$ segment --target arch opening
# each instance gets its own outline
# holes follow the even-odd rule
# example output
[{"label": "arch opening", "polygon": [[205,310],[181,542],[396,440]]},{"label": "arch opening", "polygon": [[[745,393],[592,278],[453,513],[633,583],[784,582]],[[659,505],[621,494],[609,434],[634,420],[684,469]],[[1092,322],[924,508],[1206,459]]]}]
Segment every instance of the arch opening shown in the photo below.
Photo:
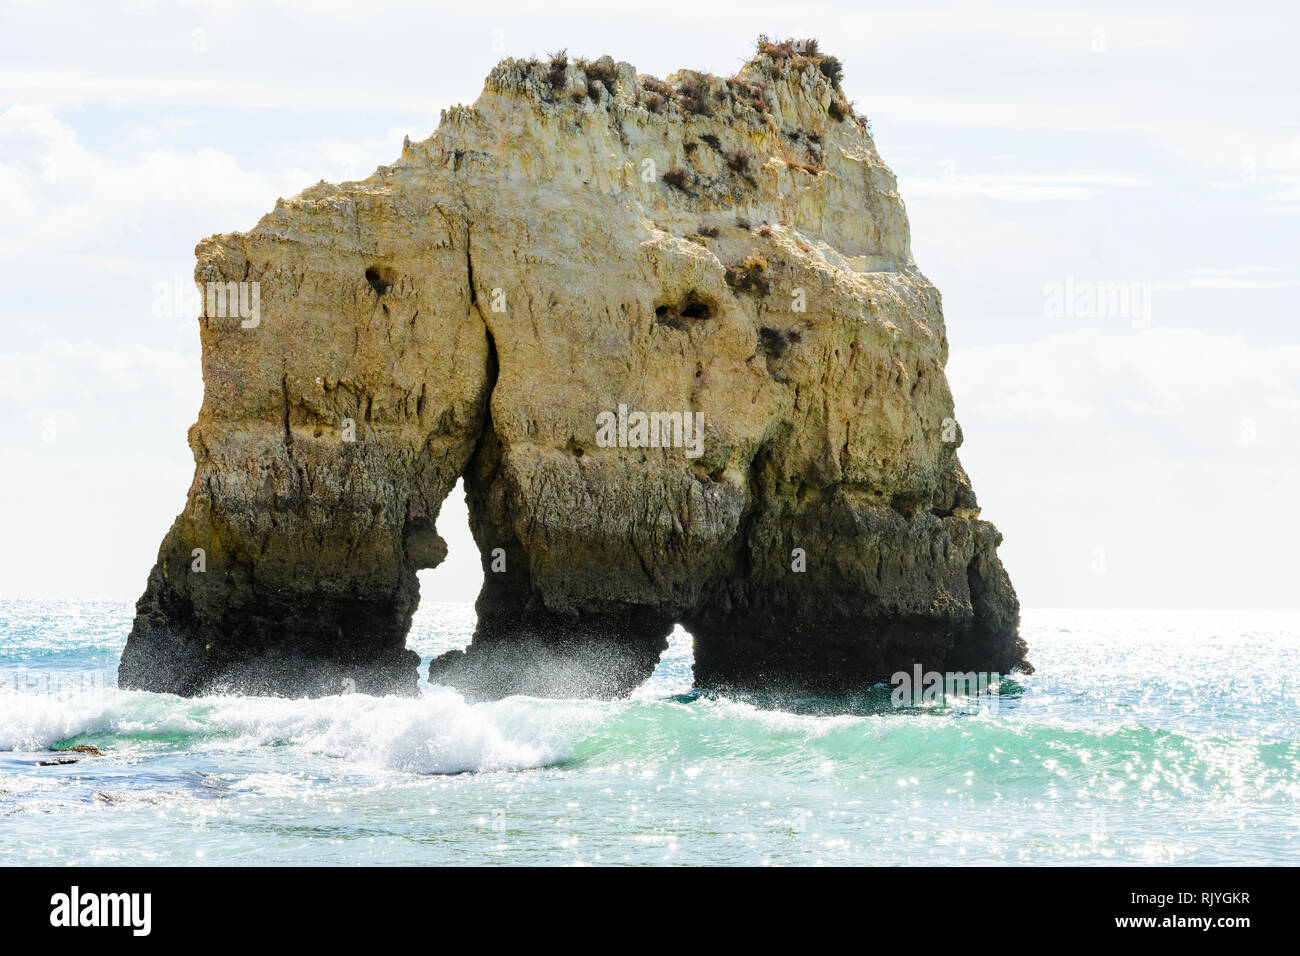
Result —
[{"label": "arch opening", "polygon": [[446,542],[447,554],[439,566],[418,571],[419,601],[407,640],[408,647],[420,654],[422,671],[432,658],[452,650],[462,650],[469,645],[476,623],[474,601],[482,588],[483,576],[478,549],[471,533],[463,479],[459,479],[442,504],[437,521],[437,533]]},{"label": "arch opening", "polygon": [[665,697],[689,692],[694,685],[694,636],[680,623],[675,623],[672,631],[668,636],[668,643],[652,673],[636,691],[638,695],[653,697]]}]

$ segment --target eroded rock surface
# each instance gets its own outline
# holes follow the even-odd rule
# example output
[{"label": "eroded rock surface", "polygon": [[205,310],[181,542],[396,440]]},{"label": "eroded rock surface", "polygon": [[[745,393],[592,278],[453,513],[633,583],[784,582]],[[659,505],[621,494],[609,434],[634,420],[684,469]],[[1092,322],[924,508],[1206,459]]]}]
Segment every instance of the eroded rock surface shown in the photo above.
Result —
[{"label": "eroded rock surface", "polygon": [[[278,206],[249,232],[207,238],[197,249],[200,288],[257,282],[261,312],[254,320],[209,298],[202,321],[205,401],[190,437],[197,468],[187,503],[161,548],[119,670],[122,685],[188,694],[224,689],[262,693],[415,692],[416,658],[403,644],[418,594],[415,571],[439,564],[447,548],[434,529],[441,501],[463,475],[485,574],[472,646],[434,661],[429,677],[475,696],[622,694],[648,676],[677,621],[695,636],[696,682],[716,686],[854,688],[912,667],[1006,671],[1025,665],[1016,598],[956,453],[961,438],[944,372],[947,344],[939,294],[912,261],[907,220],[894,178],[843,97],[834,60],[769,46],[730,80],[685,71],[660,82],[613,61],[502,62],[473,107],[446,110],[438,131],[363,182],[316,186]],[[703,430],[641,448],[634,413],[680,414]],[[623,408],[626,431],[600,427]]]}]

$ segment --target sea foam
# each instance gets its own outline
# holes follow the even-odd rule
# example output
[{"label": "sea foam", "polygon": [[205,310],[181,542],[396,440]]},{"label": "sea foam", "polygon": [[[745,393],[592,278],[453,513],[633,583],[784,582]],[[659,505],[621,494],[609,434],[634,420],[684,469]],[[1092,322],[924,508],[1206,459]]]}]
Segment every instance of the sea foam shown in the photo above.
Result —
[{"label": "sea foam", "polygon": [[431,774],[524,769],[553,765],[569,758],[581,737],[607,715],[609,705],[597,702],[515,699],[471,705],[449,688],[430,687],[419,698],[378,697],[356,694],[305,700],[232,696],[189,699],[108,689],[99,694],[65,698],[0,691],[0,752],[41,750],[75,738],[113,735],[115,749],[141,750],[160,740],[192,751],[243,750],[268,746],[288,746],[314,754],[345,759],[353,765]]}]

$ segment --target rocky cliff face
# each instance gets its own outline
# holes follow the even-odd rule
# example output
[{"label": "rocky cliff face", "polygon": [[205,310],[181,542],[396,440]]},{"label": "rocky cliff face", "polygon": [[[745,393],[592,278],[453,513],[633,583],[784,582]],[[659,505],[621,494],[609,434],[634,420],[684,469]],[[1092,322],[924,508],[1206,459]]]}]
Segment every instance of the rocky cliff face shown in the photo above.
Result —
[{"label": "rocky cliff face", "polygon": [[[697,682],[713,686],[855,688],[912,667],[1009,671],[1024,662],[1016,599],[956,453],[960,440],[944,370],[948,347],[938,292],[915,267],[896,181],[843,97],[835,60],[768,45],[731,80],[684,71],[660,82],[613,61],[501,62],[474,107],[447,110],[436,133],[363,182],[316,186],[277,206],[250,232],[212,237],[199,244],[196,278],[208,294],[202,328],[205,401],[189,437],[198,466],[185,509],[162,544],[119,670],[123,686],[191,694],[221,689],[288,694],[415,691],[417,660],[403,645],[417,597],[416,570],[438,565],[447,550],[434,529],[441,501],[463,475],[485,574],[472,646],[433,662],[430,677],[471,694],[621,694],[649,675],[675,621],[694,634]],[[229,305],[243,289],[256,292],[257,316]]]}]

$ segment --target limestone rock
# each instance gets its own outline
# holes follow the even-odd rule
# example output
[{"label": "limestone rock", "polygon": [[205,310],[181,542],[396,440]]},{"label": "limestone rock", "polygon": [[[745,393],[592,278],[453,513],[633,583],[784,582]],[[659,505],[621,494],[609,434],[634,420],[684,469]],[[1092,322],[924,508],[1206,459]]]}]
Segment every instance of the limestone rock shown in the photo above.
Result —
[{"label": "limestone rock", "polygon": [[[842,94],[834,59],[770,44],[730,80],[686,71],[659,81],[612,61],[502,61],[474,105],[445,111],[438,131],[362,182],[317,185],[278,205],[249,232],[207,238],[197,248],[206,398],[190,437],[197,469],[185,509],[163,542],[120,667],[121,685],[193,695],[223,689],[264,693],[415,692],[415,655],[403,646],[418,593],[415,571],[439,564],[447,549],[434,530],[441,502],[462,475],[485,574],[472,646],[433,662],[430,676],[475,696],[621,694],[649,675],[675,621],[695,636],[697,682],[714,686],[856,688],[912,666],[1006,671],[1025,665],[1016,598],[956,453],[961,437],[944,371],[948,348],[939,293],[916,268],[897,182]],[[637,413],[658,414],[651,443]]]}]

